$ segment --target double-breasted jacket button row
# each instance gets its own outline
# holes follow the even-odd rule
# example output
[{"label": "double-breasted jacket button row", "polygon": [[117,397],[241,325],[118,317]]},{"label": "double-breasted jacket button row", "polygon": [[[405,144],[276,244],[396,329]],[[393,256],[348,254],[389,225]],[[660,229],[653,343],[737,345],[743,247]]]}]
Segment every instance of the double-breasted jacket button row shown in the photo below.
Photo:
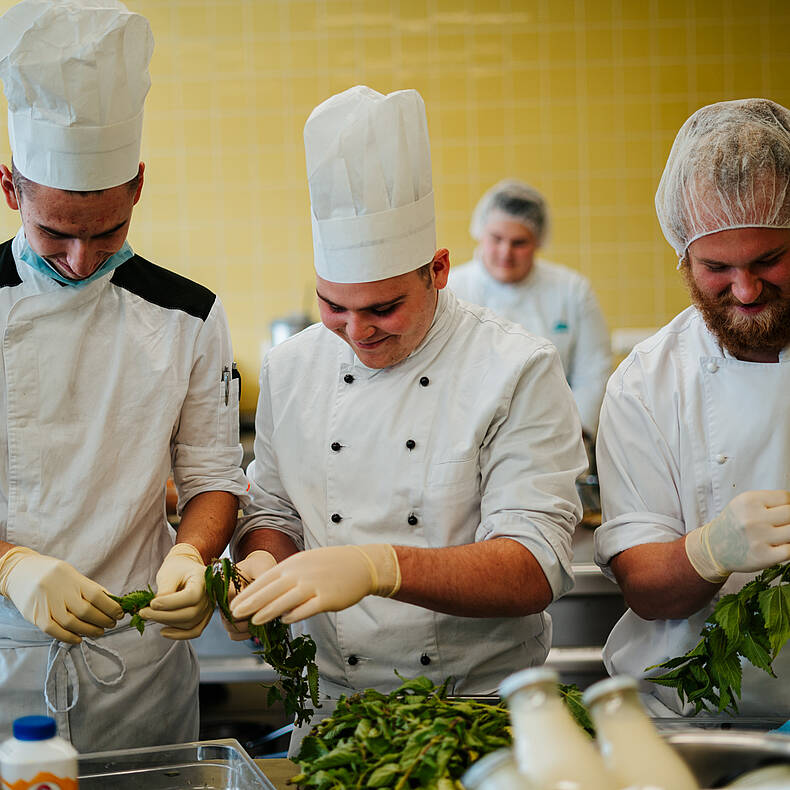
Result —
[{"label": "double-breasted jacket button row", "polygon": [[[419,384],[423,387],[427,387],[430,383],[430,379],[426,376],[422,376],[419,380]],[[355,379],[353,375],[348,373],[343,376],[343,381],[348,384],[353,383]]]},{"label": "double-breasted jacket button row", "polygon": [[[419,520],[417,516],[413,513],[410,513],[407,518],[407,522],[410,526],[414,526],[418,524]],[[343,517],[338,513],[331,513],[330,519],[334,524],[338,524],[342,521]]]},{"label": "double-breasted jacket button row", "polygon": [[[410,513],[407,517],[407,522],[410,526],[414,526],[419,523],[419,519],[414,513]],[[405,443],[405,447],[410,451],[414,450],[418,443],[412,438],[408,438]],[[330,444],[330,449],[334,452],[340,452],[343,446],[340,442],[335,441]],[[335,524],[342,522],[342,516],[338,513],[332,513],[329,519]],[[419,378],[419,385],[423,387],[429,386],[430,380],[426,375]],[[351,384],[355,380],[352,374],[348,373],[343,376],[344,383]],[[356,663],[357,659],[354,655],[349,658],[349,664]],[[430,661],[426,654],[422,657]],[[353,657],[354,661],[350,661]]]},{"label": "double-breasted jacket button row", "polygon": [[[431,662],[431,658],[427,654],[423,653],[420,657],[420,663],[424,666],[428,666]],[[354,666],[359,663],[359,659],[356,655],[352,655],[348,656],[347,661],[348,665]]]}]

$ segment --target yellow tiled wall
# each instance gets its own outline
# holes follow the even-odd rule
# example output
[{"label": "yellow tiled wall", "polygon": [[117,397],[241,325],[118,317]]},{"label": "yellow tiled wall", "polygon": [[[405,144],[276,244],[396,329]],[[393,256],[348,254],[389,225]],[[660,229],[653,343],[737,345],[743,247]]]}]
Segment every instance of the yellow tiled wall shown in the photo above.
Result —
[{"label": "yellow tiled wall", "polygon": [[[653,210],[653,195],[675,132],[690,113],[707,102],[761,95],[790,106],[790,4],[785,0],[371,0],[128,0],[128,6],[149,17],[156,41],[143,144],[147,181],[129,239],[140,254],[200,281],[219,292],[229,314],[237,357],[246,383],[243,408],[254,410],[259,356],[273,317],[306,309],[316,316],[312,291],[312,248],[302,142],[302,127],[312,107],[332,94],[362,82],[382,92],[416,87],[426,100],[432,143],[439,240],[458,264],[472,256],[467,220],[481,192],[504,176],[518,176],[545,192],[553,212],[553,234],[544,254],[590,276],[611,327],[659,326],[687,304],[670,249],[661,236]],[[14,233],[18,219],[8,210],[0,212],[4,236]],[[7,140],[0,149],[7,162]]]}]

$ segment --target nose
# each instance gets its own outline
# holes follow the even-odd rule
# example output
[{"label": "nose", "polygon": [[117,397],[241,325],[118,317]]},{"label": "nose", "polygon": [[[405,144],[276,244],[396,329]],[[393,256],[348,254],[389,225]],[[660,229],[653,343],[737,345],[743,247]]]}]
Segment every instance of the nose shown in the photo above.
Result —
[{"label": "nose", "polygon": [[67,263],[73,272],[82,277],[86,277],[92,274],[98,267],[102,260],[102,255],[93,248],[93,246],[80,239],[73,239],[69,245],[67,251]]},{"label": "nose", "polygon": [[743,304],[749,304],[755,302],[761,295],[763,288],[763,280],[747,270],[736,270],[731,286],[732,294]]},{"label": "nose", "polygon": [[346,332],[349,338],[353,341],[364,341],[371,337],[375,332],[375,327],[371,325],[369,321],[362,315],[349,311],[346,324]]}]

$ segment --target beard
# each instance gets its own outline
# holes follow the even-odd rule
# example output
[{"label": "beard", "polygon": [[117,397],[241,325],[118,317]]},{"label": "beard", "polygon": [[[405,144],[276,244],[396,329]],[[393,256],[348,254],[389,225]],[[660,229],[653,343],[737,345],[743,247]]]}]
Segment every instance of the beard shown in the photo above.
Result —
[{"label": "beard", "polygon": [[729,289],[718,296],[709,296],[702,293],[693,278],[689,264],[684,264],[681,269],[693,302],[702,315],[707,326],[722,346],[737,358],[747,357],[754,352],[779,352],[790,343],[790,299],[782,297],[779,287],[764,281],[760,297],[751,304],[765,304],[766,308],[756,315],[744,315],[733,308],[741,303]]}]

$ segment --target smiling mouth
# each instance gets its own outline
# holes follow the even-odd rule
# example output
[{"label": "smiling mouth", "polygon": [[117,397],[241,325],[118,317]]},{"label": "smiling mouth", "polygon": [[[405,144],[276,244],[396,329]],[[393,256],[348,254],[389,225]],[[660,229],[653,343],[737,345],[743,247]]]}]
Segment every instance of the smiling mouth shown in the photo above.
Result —
[{"label": "smiling mouth", "polygon": [[374,349],[378,347],[385,341],[390,337],[388,336],[385,337],[373,342],[356,342],[355,345],[359,348],[363,350],[370,350]]}]

